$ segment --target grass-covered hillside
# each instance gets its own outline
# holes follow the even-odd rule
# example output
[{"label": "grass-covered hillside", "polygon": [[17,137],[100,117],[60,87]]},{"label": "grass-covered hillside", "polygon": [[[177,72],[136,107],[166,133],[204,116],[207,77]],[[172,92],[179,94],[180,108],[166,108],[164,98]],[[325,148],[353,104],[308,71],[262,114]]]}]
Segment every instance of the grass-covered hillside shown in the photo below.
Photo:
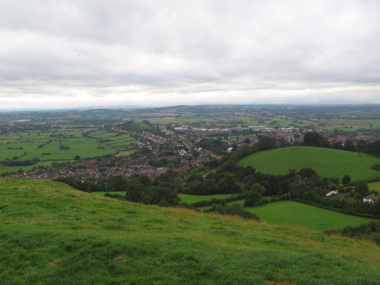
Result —
[{"label": "grass-covered hillside", "polygon": [[272,225],[245,220],[235,217],[206,214],[183,209],[163,208],[131,203],[77,191],[63,184],[46,181],[0,179],[0,284],[191,284],[379,284],[380,248],[370,243],[345,238],[325,236],[319,232],[295,226]]},{"label": "grass-covered hillside", "polygon": [[303,168],[312,168],[320,175],[331,178],[336,177],[340,178],[347,174],[351,176],[352,181],[356,181],[366,179],[380,177],[380,172],[372,169],[371,166],[380,162],[380,158],[371,155],[333,149],[303,146],[291,147],[275,149],[256,153],[244,158],[239,161],[239,165],[244,166],[252,166],[260,172],[272,174],[283,174],[287,173],[289,169],[296,169],[297,171]]}]

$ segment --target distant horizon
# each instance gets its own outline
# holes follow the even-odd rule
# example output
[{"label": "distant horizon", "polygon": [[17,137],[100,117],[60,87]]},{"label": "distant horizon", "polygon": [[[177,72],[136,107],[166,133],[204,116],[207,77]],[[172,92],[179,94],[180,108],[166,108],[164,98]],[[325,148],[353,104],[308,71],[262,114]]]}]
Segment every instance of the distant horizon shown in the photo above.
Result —
[{"label": "distant horizon", "polygon": [[238,106],[242,105],[255,106],[373,106],[380,105],[380,103],[371,104],[369,103],[209,103],[203,104],[201,103],[197,104],[195,103],[193,104],[164,105],[154,105],[156,106],[148,105],[96,105],[92,106],[72,107],[52,107],[48,108],[44,107],[36,108],[24,108],[4,109],[0,108],[0,112],[35,111],[60,111],[81,110],[104,109],[131,109],[148,108],[146,109],[155,108],[159,108],[184,107],[188,106],[192,107],[203,106]]}]

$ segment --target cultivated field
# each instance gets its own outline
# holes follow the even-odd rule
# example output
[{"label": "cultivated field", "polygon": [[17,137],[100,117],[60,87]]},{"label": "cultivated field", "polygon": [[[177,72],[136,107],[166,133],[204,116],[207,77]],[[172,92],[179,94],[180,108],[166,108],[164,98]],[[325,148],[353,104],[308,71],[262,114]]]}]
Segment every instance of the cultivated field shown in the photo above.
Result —
[{"label": "cultivated field", "polygon": [[354,181],[373,178],[380,177],[380,172],[372,169],[371,166],[376,163],[380,163],[380,158],[371,155],[325,148],[309,147],[298,147],[289,147],[259,152],[251,155],[240,160],[238,164],[242,166],[246,166],[250,165],[260,172],[272,174],[286,174],[289,169],[296,169],[297,171],[303,168],[313,168],[319,175],[330,178],[335,177],[341,178],[347,174],[351,176],[351,180]]}]

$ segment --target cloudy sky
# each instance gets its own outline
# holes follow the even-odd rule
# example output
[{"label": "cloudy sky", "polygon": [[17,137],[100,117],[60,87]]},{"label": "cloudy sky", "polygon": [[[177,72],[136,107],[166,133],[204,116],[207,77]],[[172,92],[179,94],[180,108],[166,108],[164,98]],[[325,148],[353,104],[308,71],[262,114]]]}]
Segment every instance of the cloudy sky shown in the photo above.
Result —
[{"label": "cloudy sky", "polygon": [[322,1],[290,0],[266,1],[246,0],[195,0],[189,1],[173,0],[15,0],[9,1],[1,0],[0,8],[0,109],[21,108],[43,108],[111,105],[135,105],[154,106],[187,104],[234,103],[380,103],[380,1],[360,0],[356,1],[330,0]]}]

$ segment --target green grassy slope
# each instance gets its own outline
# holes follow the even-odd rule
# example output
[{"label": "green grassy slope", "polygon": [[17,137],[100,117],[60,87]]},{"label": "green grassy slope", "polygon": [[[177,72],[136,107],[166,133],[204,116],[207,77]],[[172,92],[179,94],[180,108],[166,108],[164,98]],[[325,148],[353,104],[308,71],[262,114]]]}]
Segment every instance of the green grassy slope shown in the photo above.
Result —
[{"label": "green grassy slope", "polygon": [[342,177],[347,174],[351,176],[352,181],[380,177],[380,172],[372,169],[371,166],[376,163],[380,163],[380,158],[371,155],[324,148],[310,147],[289,147],[259,152],[251,155],[240,160],[238,164],[242,166],[246,166],[251,165],[261,172],[273,174],[283,174],[287,173],[289,169],[294,169],[299,170],[303,168],[312,168],[324,177]]},{"label": "green grassy slope", "polygon": [[380,248],[370,243],[337,237],[327,237],[316,231],[293,226],[282,226],[243,220],[239,218],[207,214],[181,209],[162,208],[130,203],[77,191],[63,184],[54,182],[10,179],[0,179],[0,284],[182,284],[378,284],[380,277],[379,267],[380,257]]}]

